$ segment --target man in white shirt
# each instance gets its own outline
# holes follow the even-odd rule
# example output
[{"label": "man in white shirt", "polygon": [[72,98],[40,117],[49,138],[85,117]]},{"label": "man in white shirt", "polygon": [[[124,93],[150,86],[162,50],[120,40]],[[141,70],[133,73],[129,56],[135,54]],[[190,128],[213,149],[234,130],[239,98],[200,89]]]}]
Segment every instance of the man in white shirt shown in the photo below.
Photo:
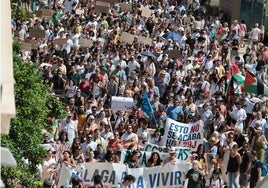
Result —
[{"label": "man in white shirt", "polygon": [[134,56],[131,56],[128,62],[128,70],[129,68],[128,72],[128,76],[130,76],[133,71],[140,68],[140,64],[134,59]]},{"label": "man in white shirt", "polygon": [[263,112],[259,111],[258,110],[257,115],[252,121],[250,125],[250,127],[253,127],[254,128],[256,123],[258,123],[264,132],[266,124],[266,120],[262,118],[262,113]]},{"label": "man in white shirt", "polygon": [[237,126],[241,131],[242,132],[243,132],[244,126],[245,121],[247,117],[247,113],[246,113],[245,109],[241,108],[241,104],[240,103],[236,103],[237,110],[236,108],[232,113],[237,122]]},{"label": "man in white shirt", "polygon": [[70,112],[67,116],[67,118],[61,121],[59,128],[59,131],[65,130],[67,133],[70,144],[71,145],[73,141],[73,139],[77,137],[78,139],[78,134],[77,127],[78,121],[76,120],[72,120],[73,114],[71,113]]},{"label": "man in white shirt", "polygon": [[253,43],[256,42],[258,42],[260,39],[260,35],[261,31],[258,27],[260,26],[258,25],[260,24],[256,23],[254,28],[252,29],[251,34]]},{"label": "man in white shirt", "polygon": [[91,134],[87,134],[86,137],[86,141],[82,143],[82,144],[81,146],[84,154],[86,157],[86,150],[91,149],[94,151],[97,149],[97,143],[96,143],[92,140],[92,136]]},{"label": "man in white shirt", "polygon": [[125,149],[131,149],[129,148],[139,149],[137,148],[138,146],[138,138],[137,134],[136,134],[132,132],[133,130],[131,125],[128,125],[127,128],[126,132],[122,135],[121,139],[123,140],[123,145]]}]

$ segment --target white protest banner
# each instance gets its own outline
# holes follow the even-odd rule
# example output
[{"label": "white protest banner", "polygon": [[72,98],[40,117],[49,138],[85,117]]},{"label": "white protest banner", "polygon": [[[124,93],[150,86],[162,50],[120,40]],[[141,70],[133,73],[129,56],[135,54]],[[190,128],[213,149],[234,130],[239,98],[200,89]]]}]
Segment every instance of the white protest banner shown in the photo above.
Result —
[{"label": "white protest banner", "polygon": [[168,146],[172,146],[173,144],[174,139],[178,139],[180,142],[179,146],[190,148],[192,152],[197,150],[198,145],[203,143],[203,122],[204,121],[200,120],[194,123],[191,123],[187,124],[178,122],[169,118],[168,118],[166,122],[166,124],[165,133],[163,137],[163,141],[164,145]]},{"label": "white protest banner", "polygon": [[126,174],[130,174],[134,176],[137,180],[130,186],[133,188],[150,188],[154,187],[179,188],[187,187],[187,182],[183,175],[185,173],[190,169],[191,164],[183,161],[178,165],[172,165],[168,164],[164,166],[159,166],[147,168],[144,167],[140,168],[129,168],[125,165],[120,163],[85,163],[85,171],[82,176],[82,180],[84,184],[84,188],[88,188],[93,185],[93,180],[95,175],[98,174],[102,176],[104,188],[116,187],[124,178]]},{"label": "white protest banner", "polygon": [[[176,151],[177,155],[177,157],[179,160],[186,161],[188,160],[191,154],[189,153],[191,152],[189,148],[183,147],[171,147],[172,149]],[[161,153],[164,152],[165,154],[166,150],[166,147],[160,146],[154,144],[148,143],[147,142],[144,148],[144,151],[149,151],[154,152],[156,151]]]},{"label": "white protest banner", "polygon": [[123,177],[127,174],[126,170],[126,166],[123,164],[100,163],[85,163],[85,171],[83,175],[82,176],[84,184],[84,188],[88,188],[93,185],[94,176],[98,174],[101,175],[103,180],[104,188],[108,188],[116,186],[122,181]]},{"label": "white protest banner", "polygon": [[[187,187],[187,182],[189,182],[185,179],[184,174],[185,173],[190,169],[191,165],[190,163],[184,162],[183,161],[178,165],[171,165],[169,164],[164,166],[160,166],[147,168],[143,171],[144,185],[144,187],[149,188],[163,187],[168,188],[183,188]],[[132,169],[128,170],[132,172]]]},{"label": "white protest banner", "polygon": [[133,98],[121,97],[112,96],[112,100],[111,109],[116,112],[118,111],[122,111],[131,112],[133,108]]},{"label": "white protest banner", "polygon": [[[190,153],[189,155],[190,150],[188,148],[178,147],[176,151],[176,155],[179,160],[182,161],[187,161],[189,159]],[[151,156],[153,152],[151,151],[139,151],[139,163],[143,166],[147,165],[146,164],[146,163]],[[126,162],[129,157],[131,153],[131,150],[124,149],[121,153],[121,157],[120,160],[122,163]],[[159,153],[161,159],[164,160],[169,157],[169,153],[163,152],[153,151]]]}]

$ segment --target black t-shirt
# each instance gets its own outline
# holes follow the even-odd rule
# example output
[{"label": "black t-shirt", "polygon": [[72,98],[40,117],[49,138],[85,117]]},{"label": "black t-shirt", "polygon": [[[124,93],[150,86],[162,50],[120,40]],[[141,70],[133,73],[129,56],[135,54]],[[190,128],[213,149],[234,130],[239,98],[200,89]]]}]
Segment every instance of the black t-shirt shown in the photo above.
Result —
[{"label": "black t-shirt", "polygon": [[[235,139],[236,144],[237,143],[239,148],[243,146],[243,145],[246,141],[245,137],[241,134],[240,136]],[[239,153],[242,157],[243,152],[242,148],[239,152]]]},{"label": "black t-shirt", "polygon": [[186,177],[189,178],[187,188],[201,188],[201,179],[202,177],[199,172],[193,169],[191,169],[187,172]]},{"label": "black t-shirt", "polygon": [[250,182],[257,182],[259,177],[258,176],[258,168],[261,168],[261,162],[257,160],[253,161],[252,162],[251,167],[251,171]]},{"label": "black t-shirt", "polygon": [[241,174],[245,172],[247,167],[248,163],[250,163],[250,156],[248,152],[244,153],[243,153],[242,157],[242,161],[240,167],[240,172]]}]

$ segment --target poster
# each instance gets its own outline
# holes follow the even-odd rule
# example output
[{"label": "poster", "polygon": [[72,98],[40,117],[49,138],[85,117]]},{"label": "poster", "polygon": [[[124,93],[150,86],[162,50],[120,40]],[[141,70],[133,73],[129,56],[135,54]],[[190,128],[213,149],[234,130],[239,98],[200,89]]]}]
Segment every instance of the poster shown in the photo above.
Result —
[{"label": "poster", "polygon": [[134,40],[135,36],[135,35],[130,34],[126,32],[123,32],[120,37],[120,42],[124,42],[128,44],[132,44]]},{"label": "poster", "polygon": [[162,138],[163,140],[164,145],[168,146],[172,146],[173,144],[174,139],[178,139],[180,143],[179,144],[180,146],[188,148],[192,151],[196,151],[198,145],[203,143],[203,122],[204,121],[200,120],[194,123],[191,123],[187,124],[178,122],[169,118],[166,120],[165,133]]},{"label": "poster", "polygon": [[30,37],[37,38],[45,38],[45,30],[30,29],[29,28],[29,33]]},{"label": "poster", "polygon": [[133,98],[121,97],[112,96],[112,100],[111,109],[116,112],[118,111],[122,111],[131,112],[133,108]]}]

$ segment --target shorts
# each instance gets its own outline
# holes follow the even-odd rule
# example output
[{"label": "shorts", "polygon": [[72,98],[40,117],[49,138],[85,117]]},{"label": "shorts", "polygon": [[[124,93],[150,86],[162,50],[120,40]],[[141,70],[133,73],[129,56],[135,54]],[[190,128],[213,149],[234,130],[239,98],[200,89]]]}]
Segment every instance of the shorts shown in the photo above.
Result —
[{"label": "shorts", "polygon": [[247,186],[248,184],[248,175],[246,174],[247,175],[243,174],[240,174],[239,179],[239,185],[243,186]]}]

